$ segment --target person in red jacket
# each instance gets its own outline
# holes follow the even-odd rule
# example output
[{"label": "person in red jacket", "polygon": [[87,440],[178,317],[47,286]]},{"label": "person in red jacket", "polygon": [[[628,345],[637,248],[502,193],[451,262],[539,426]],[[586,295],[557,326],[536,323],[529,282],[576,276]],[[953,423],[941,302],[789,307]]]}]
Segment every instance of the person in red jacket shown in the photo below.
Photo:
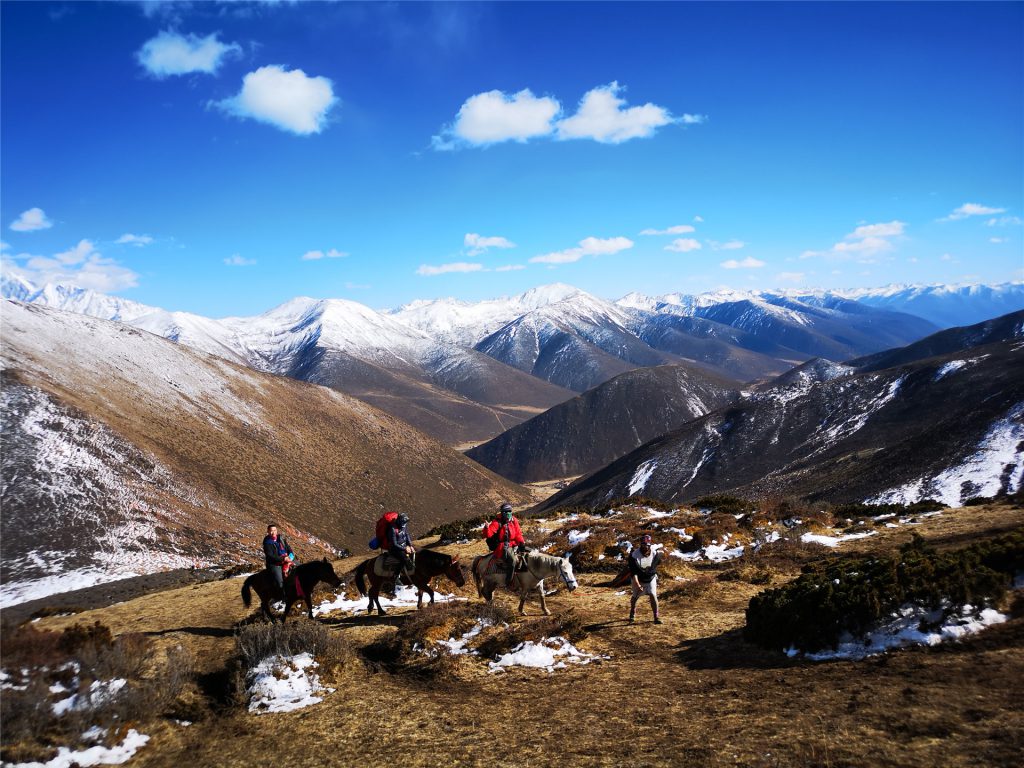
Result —
[{"label": "person in red jacket", "polygon": [[515,569],[515,547],[525,547],[525,540],[518,520],[514,517],[511,504],[506,502],[501,505],[499,513],[484,529],[484,538],[491,542],[495,542],[494,553],[494,558],[503,560],[506,567],[506,587],[511,587]]}]

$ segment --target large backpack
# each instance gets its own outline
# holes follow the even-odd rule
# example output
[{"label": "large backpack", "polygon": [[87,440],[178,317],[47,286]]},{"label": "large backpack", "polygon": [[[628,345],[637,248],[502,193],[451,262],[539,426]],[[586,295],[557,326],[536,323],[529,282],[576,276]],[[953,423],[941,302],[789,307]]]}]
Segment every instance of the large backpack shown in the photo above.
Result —
[{"label": "large backpack", "polygon": [[376,521],[375,536],[376,547],[371,541],[371,549],[377,548],[384,549],[387,545],[387,529],[394,524],[398,516],[398,512],[392,511],[387,511]]}]

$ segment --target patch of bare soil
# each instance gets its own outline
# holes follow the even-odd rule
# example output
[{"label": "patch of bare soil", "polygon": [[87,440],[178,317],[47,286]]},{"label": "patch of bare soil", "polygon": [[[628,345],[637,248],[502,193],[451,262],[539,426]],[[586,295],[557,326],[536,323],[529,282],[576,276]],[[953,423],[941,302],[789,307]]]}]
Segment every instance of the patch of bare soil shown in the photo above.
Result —
[{"label": "patch of bare soil", "polygon": [[[168,720],[145,725],[152,738],[132,764],[151,767],[287,765],[432,766],[440,765],[619,766],[1017,766],[1024,747],[1024,707],[1019,689],[1024,676],[1024,600],[1010,607],[1012,619],[964,642],[898,651],[861,661],[809,662],[756,648],[742,640],[745,607],[763,587],[723,575],[737,564],[697,565],[699,588],[684,588],[689,582],[664,581],[663,625],[653,625],[647,605],[640,603],[637,624],[627,624],[628,596],[598,585],[608,574],[582,573],[576,593],[559,592],[547,599],[554,612],[570,612],[585,634],[576,646],[609,659],[555,671],[517,668],[490,674],[483,659],[462,656],[427,677],[387,662],[380,655],[415,609],[397,609],[382,618],[333,614],[319,619],[330,631],[341,634],[359,657],[324,682],[338,689],[316,706],[288,714],[255,716],[230,699],[230,667],[236,627],[250,616],[239,600],[240,578],[189,585],[69,617],[45,617],[35,626],[52,629],[99,619],[119,633],[140,632],[162,645],[182,644],[195,654],[202,701],[189,728]],[[1024,524],[1024,510],[1003,506],[958,509],[852,543],[829,556],[896,549],[915,531],[938,545],[958,546]],[[480,543],[443,548],[466,559],[484,550]],[[798,563],[774,572],[773,587],[798,574]],[[359,557],[336,563],[338,573],[356,567]],[[505,593],[495,599],[514,609],[517,600]],[[526,609],[536,619],[540,608],[532,599]],[[471,582],[460,593],[477,601]]]}]

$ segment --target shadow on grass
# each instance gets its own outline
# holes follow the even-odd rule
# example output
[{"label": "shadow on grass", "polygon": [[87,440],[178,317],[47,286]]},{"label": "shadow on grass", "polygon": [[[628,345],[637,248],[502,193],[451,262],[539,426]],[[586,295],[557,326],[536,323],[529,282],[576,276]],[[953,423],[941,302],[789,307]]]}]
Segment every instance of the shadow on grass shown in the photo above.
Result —
[{"label": "shadow on grass", "polygon": [[794,667],[807,663],[790,659],[780,652],[768,650],[746,642],[743,638],[741,629],[735,629],[716,636],[683,641],[679,646],[675,654],[676,658],[690,669],[769,669]]},{"label": "shadow on grass", "polygon": [[184,627],[174,627],[161,630],[148,631],[142,634],[149,636],[160,636],[181,633],[205,637],[231,637],[234,633],[233,628],[215,627],[195,627],[188,626]]},{"label": "shadow on grass", "polygon": [[388,626],[399,627],[411,614],[407,613],[399,614],[390,614],[382,616],[376,615],[368,615],[364,613],[337,617],[317,617],[315,620],[329,627],[357,627]]}]

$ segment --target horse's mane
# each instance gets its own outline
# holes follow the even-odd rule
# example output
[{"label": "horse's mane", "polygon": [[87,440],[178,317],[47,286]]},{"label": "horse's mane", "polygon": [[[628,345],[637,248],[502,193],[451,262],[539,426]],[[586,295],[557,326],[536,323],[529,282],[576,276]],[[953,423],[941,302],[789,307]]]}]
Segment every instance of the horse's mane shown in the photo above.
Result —
[{"label": "horse's mane", "polygon": [[428,549],[419,549],[416,554],[416,558],[424,558],[427,560],[432,560],[440,563],[449,564],[452,559],[451,555]]},{"label": "horse's mane", "polygon": [[539,550],[529,550],[526,557],[531,561],[552,562],[560,561],[562,558],[542,552]]}]

